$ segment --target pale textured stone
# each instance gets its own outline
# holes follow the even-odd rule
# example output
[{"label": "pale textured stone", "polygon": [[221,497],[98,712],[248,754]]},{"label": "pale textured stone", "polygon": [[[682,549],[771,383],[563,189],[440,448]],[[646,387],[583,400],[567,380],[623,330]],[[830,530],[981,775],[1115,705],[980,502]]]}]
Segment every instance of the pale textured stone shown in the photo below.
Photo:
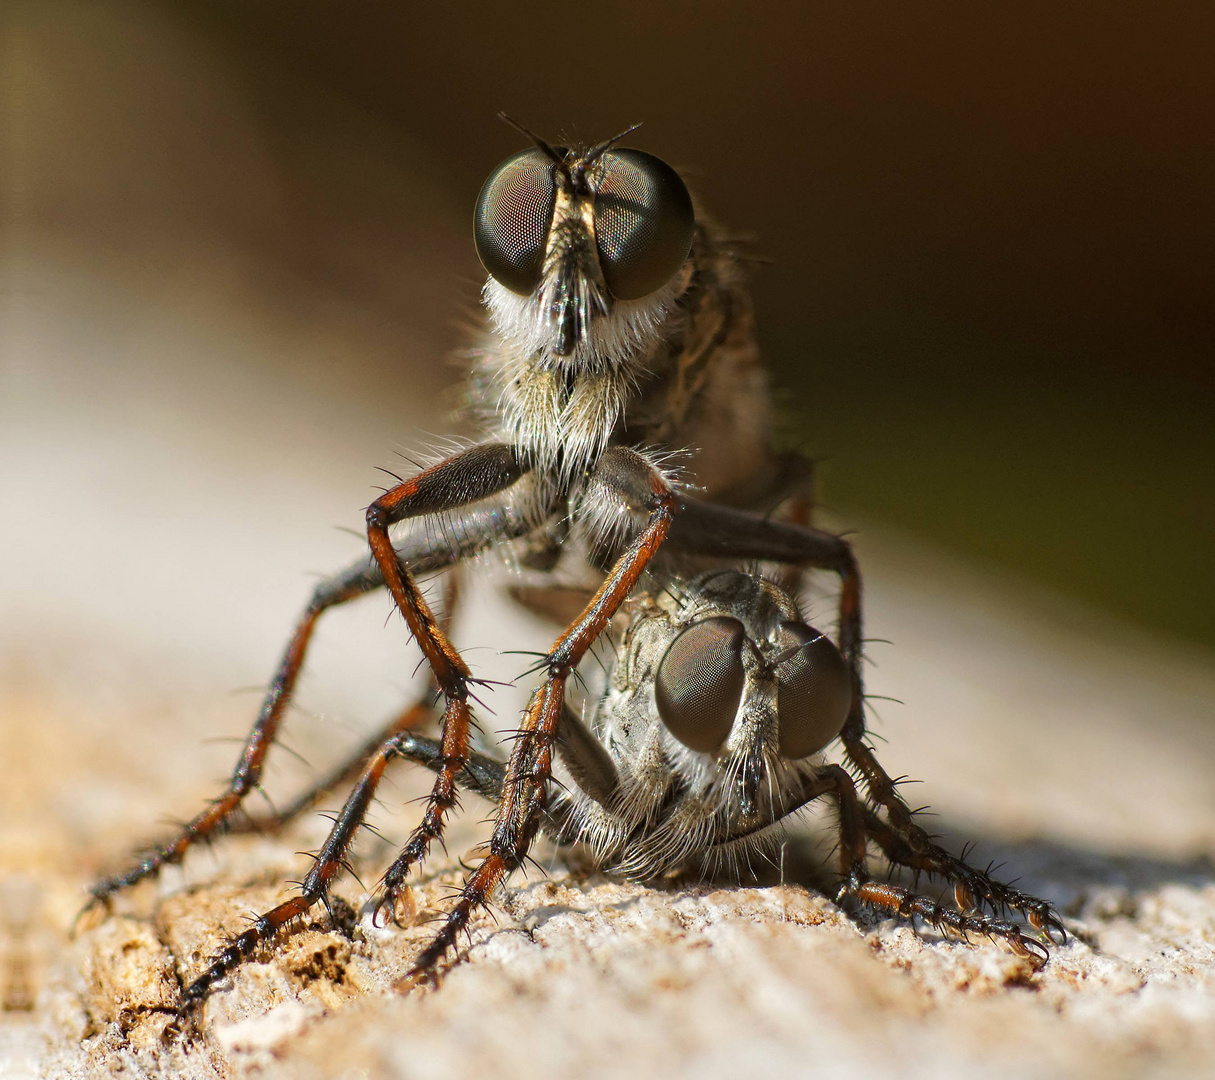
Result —
[{"label": "pale textured stone", "polygon": [[[328,824],[311,816],[280,838],[229,838],[116,901],[114,914],[70,930],[92,880],[120,866],[166,815],[187,816],[220,788],[236,748],[254,713],[257,695],[229,691],[265,683],[314,571],[339,566],[366,548],[330,525],[358,527],[375,463],[401,468],[390,447],[427,450],[448,426],[437,403],[449,333],[435,312],[475,265],[446,178],[402,170],[373,151],[403,139],[330,101],[300,100],[313,125],[295,155],[307,201],[358,183],[359,219],[302,235],[271,149],[281,142],[218,57],[147,10],[37,4],[23,40],[31,162],[65,146],[129,147],[135,161],[166,163],[162,229],[127,197],[157,183],[145,167],[126,174],[101,152],[75,171],[31,172],[21,260],[20,363],[6,374],[0,457],[0,522],[9,527],[0,556],[0,1077],[183,1078],[619,1077],[1109,1078],[1215,1076],[1215,668],[1209,655],[1113,625],[870,529],[859,537],[870,635],[871,690],[908,703],[873,702],[879,754],[890,770],[924,781],[908,793],[935,808],[941,830],[1062,907],[1076,936],[1040,975],[992,945],[968,946],[843,916],[820,890],[830,839],[797,841],[765,885],[647,888],[588,877],[541,853],[552,878],[520,881],[473,925],[469,957],[435,989],[394,990],[429,930],[360,928],[349,938],[318,921],[240,970],[207,1004],[198,1041],[163,1040],[174,994],[247,914],[281,900]],[[286,740],[321,770],[410,695],[416,654],[381,598],[325,617]],[[544,647],[549,631],[495,602],[474,579],[456,638],[480,676],[510,680],[524,664],[494,650]],[[415,891],[421,920],[431,917],[459,876],[455,858],[486,839],[485,807],[472,800]],[[395,767],[374,820],[397,842],[407,834],[427,779]],[[369,885],[391,858],[392,846],[363,834],[354,862]],[[279,799],[310,775],[280,752],[266,782]],[[510,727],[524,689],[494,691],[488,729]],[[214,195],[221,176],[239,177],[239,207]],[[388,373],[408,371],[409,394],[381,392]],[[266,237],[290,234],[292,256],[277,262]],[[357,271],[357,282],[320,280],[327,264]],[[91,221],[72,193],[102,191]],[[363,890],[343,879],[337,893],[357,909]],[[329,243],[337,259],[294,257]],[[829,625],[828,599],[810,612]]]},{"label": "pale textured stone", "polygon": [[[406,930],[374,928],[364,918],[349,937],[328,926],[323,916],[243,968],[207,1003],[196,1042],[161,1041],[179,979],[190,979],[246,914],[277,902],[304,864],[292,851],[317,845],[327,823],[309,818],[282,838],[234,837],[118,901],[112,917],[86,920],[74,945],[64,937],[82,886],[99,862],[72,844],[53,815],[41,825],[44,847],[25,907],[33,1010],[8,1016],[3,1047],[12,1060],[37,1062],[37,1075],[94,1078],[124,1067],[134,1075],[197,1077],[621,1076],[840,1075],[851,1069],[871,1077],[1014,1076],[1203,1076],[1215,1061],[1215,875],[1204,852],[1211,825],[1209,799],[1161,797],[1173,809],[1165,852],[1150,856],[1113,826],[1086,842],[1084,816],[1072,816],[1052,786],[1056,770],[1069,777],[1068,798],[1094,810],[1126,798],[1105,773],[1044,758],[1048,782],[1006,767],[999,715],[980,725],[942,711],[936,734],[979,773],[1006,777],[989,785],[978,858],[995,858],[1025,888],[1056,900],[1075,935],[1042,972],[994,945],[952,943],[898,924],[848,919],[822,894],[801,884],[640,887],[569,870],[550,852],[539,853],[552,876],[519,882],[474,921],[468,959],[447,973],[438,989],[396,987],[459,875],[453,859],[435,859],[413,893],[419,922]],[[952,606],[1017,647],[1003,650],[1004,663],[1035,673],[1029,694],[1075,658],[1045,668],[1037,649],[1052,649],[1051,631],[1006,604],[998,587],[959,601],[903,588],[898,551],[872,557],[874,606],[898,638]],[[1144,792],[1161,789],[1188,742],[1111,728],[1106,737],[1144,750],[1119,773],[1137,772]],[[812,864],[829,850],[829,814],[787,849],[786,874],[821,881]],[[139,800],[145,809],[207,786],[196,768],[174,776],[160,775]],[[482,806],[472,799],[451,833],[451,852],[467,852],[486,836]],[[919,744],[914,729],[892,723],[881,755],[896,769]],[[355,867],[370,882],[392,855],[386,842],[364,835]],[[426,788],[426,780],[403,769],[386,800],[393,809]],[[940,681],[967,677],[967,641],[941,654]],[[1184,677],[1162,678],[1158,692],[1185,717]],[[1132,684],[1124,670],[1108,701],[1089,700],[1093,713],[1112,708]],[[410,818],[380,810],[378,823],[400,837]],[[366,894],[347,878],[337,893],[356,910]],[[131,748],[112,746],[109,771],[121,776]],[[1058,720],[1024,713],[1029,737]],[[125,847],[125,835],[107,840],[106,864]],[[903,599],[897,611],[884,604],[887,580]],[[1003,792],[1028,796],[1031,822]],[[1104,661],[1130,647],[1114,634]],[[1012,716],[1027,707],[1007,697],[1001,705]],[[951,785],[928,775],[925,792]],[[1014,614],[1023,636],[1008,633]]]}]

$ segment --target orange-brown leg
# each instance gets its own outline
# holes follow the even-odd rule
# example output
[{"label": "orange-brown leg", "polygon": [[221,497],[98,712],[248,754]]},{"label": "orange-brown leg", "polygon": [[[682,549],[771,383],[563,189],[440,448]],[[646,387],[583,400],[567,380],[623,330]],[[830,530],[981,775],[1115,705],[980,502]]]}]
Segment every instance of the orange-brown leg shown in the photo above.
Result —
[{"label": "orange-brown leg", "polygon": [[[185,1019],[202,1005],[214,987],[249,959],[260,945],[299,922],[317,903],[329,907],[331,886],[343,869],[349,869],[348,856],[357,830],[362,825],[385,770],[393,758],[404,758],[440,772],[447,765],[441,743],[408,731],[395,732],[373,751],[364,765],[360,779],[345,802],[298,893],[255,919],[243,932],[229,939],[224,948],[213,957],[205,970],[184,989],[178,1013]],[[504,764],[479,754],[471,754],[463,769],[456,774],[458,784],[488,799],[497,800],[501,792]]]},{"label": "orange-brown leg", "polygon": [[[296,626],[263,703],[259,716],[248,736],[227,790],[187,823],[173,839],[150,850],[131,868],[94,884],[90,903],[107,903],[114,893],[158,873],[163,865],[180,862],[191,845],[220,831],[261,781],[267,754],[275,741],[303,665],[315,625],[324,611],[385,585],[387,579],[382,568],[388,563],[399,586],[404,563],[420,574],[443,569],[499,541],[522,535],[530,523],[502,508],[470,508],[459,515],[458,526],[402,541],[398,550],[387,540],[386,525],[406,517],[457,509],[502,490],[522,474],[508,447],[494,444],[470,448],[387,493],[372,509],[387,501],[396,509],[376,512],[385,519],[384,528],[375,530],[374,561],[362,560],[320,584]],[[466,691],[467,677],[454,669],[437,641],[454,653],[417,588],[414,578],[406,573],[409,587],[422,605],[410,625],[420,624],[424,632],[419,641],[428,657],[441,656],[440,665],[431,665],[437,679],[442,672],[449,676],[445,688]]]},{"label": "orange-brown leg", "polygon": [[[285,805],[276,807],[271,815],[246,816],[230,823],[229,832],[234,834],[278,832],[302,814],[315,807],[321,799],[343,784],[352,782],[362,771],[375,752],[394,735],[406,731],[417,731],[438,719],[432,703],[437,689],[432,678],[428,690],[416,701],[399,712],[392,720],[345,759]],[[444,579],[444,600],[440,622],[445,633],[450,634],[459,596],[459,569],[453,566]]]},{"label": "orange-brown leg", "polygon": [[862,582],[855,556],[846,540],[817,529],[757,517],[743,511],[690,501],[671,529],[670,548],[734,559],[770,560],[830,570],[839,575],[841,582],[839,605],[839,646],[850,666],[854,696],[840,739],[848,762],[861,774],[871,801],[884,809],[908,865],[945,877],[953,883],[960,905],[969,909],[980,904],[997,914],[1009,908],[1022,912],[1035,927],[1062,940],[1066,937],[1061,921],[1048,903],[1012,890],[946,852],[914,820],[914,814],[898,793],[896,783],[880,764],[867,741],[862,675]]},{"label": "orange-brown leg", "polygon": [[260,785],[266,757],[275,740],[298,678],[316,622],[325,610],[361,595],[379,586],[378,574],[370,573],[364,561],[321,583],[293,632],[256,721],[247,738],[227,791],[184,825],[174,839],[147,852],[136,865],[121,873],[101,880],[91,888],[92,903],[106,903],[114,893],[158,872],[162,866],[180,862],[189,848],[199,840],[207,839],[223,827],[250,792]]},{"label": "orange-brown leg", "polygon": [[913,847],[897,829],[867,806],[864,810],[866,833],[873,839],[892,866],[902,866],[914,871],[918,880],[920,873],[941,879],[952,884],[956,906],[964,912],[972,912],[977,908],[976,897],[983,897],[990,908],[997,911],[1014,910],[1023,914],[1032,927],[1061,944],[1067,940],[1066,930],[1053,906],[1046,901],[1022,892],[992,878],[989,872],[971,866],[930,840],[927,846]]},{"label": "orange-brown leg", "polygon": [[[485,904],[492,892],[524,861],[541,820],[551,774],[553,745],[562,715],[566,680],[622,604],[661,545],[680,506],[670,486],[657,470],[650,469],[644,476],[650,487],[643,500],[633,485],[628,497],[650,511],[647,525],[614,564],[605,581],[579,618],[556,640],[540,666],[548,676],[533,694],[514,742],[488,854],[466,880],[458,900],[439,931],[417,959],[410,977],[429,972],[455,943],[476,908]],[[605,469],[630,467],[634,464],[623,452],[605,464]],[[638,480],[636,473],[615,478],[622,486]]]},{"label": "orange-brown leg", "polygon": [[317,855],[311,869],[302,882],[299,893],[255,919],[244,932],[230,939],[225,947],[213,957],[205,972],[186,987],[183,993],[180,1011],[185,1016],[203,1003],[213,987],[250,957],[261,942],[265,941],[293,922],[300,919],[318,902],[327,901],[332,882],[346,865],[346,855],[354,834],[363,820],[385,768],[392,755],[392,739],[376,751],[364,768],[361,780],[347,800],[326,841]]},{"label": "orange-brown leg", "polygon": [[471,500],[484,498],[513,484],[524,473],[511,448],[502,443],[470,448],[386,492],[367,509],[367,529],[371,551],[394,601],[425,657],[446,703],[441,720],[442,767],[438,770],[424,814],[390,871],[394,886],[404,881],[411,868],[425,858],[433,841],[441,841],[446,817],[458,802],[456,777],[468,760],[472,719],[468,699],[473,676],[428,607],[416,580],[396,554],[387,532],[390,525],[405,519],[444,512]]},{"label": "orange-brown leg", "polygon": [[[1049,954],[1041,944],[1025,936],[1016,925],[945,905],[898,885],[873,881],[866,865],[867,839],[872,836],[870,825],[881,825],[880,821],[860,803],[852,778],[841,766],[831,765],[822,768],[804,792],[808,799],[830,793],[838,806],[839,856],[842,881],[836,902],[849,900],[910,921],[918,916],[940,932],[966,938],[972,933],[1005,942],[1016,954],[1029,958],[1038,968],[1047,962]],[[888,834],[881,833],[878,842],[881,847]]]}]

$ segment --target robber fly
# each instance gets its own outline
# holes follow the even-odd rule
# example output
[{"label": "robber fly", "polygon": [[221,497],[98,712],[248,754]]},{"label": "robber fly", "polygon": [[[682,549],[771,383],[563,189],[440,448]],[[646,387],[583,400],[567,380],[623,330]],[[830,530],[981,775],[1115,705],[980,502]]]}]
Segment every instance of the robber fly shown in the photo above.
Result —
[{"label": "robber fly", "polygon": [[[538,831],[556,810],[550,783],[555,754],[562,753],[567,681],[647,571],[674,582],[693,563],[780,565],[833,571],[841,580],[838,651],[845,678],[832,703],[846,702],[834,731],[907,865],[951,880],[961,908],[1018,909],[1036,926],[1063,932],[1050,906],[1013,892],[948,855],[920,829],[866,742],[861,674],[861,582],[851,548],[838,536],[765,513],[805,484],[805,462],[774,449],[767,380],[756,348],[743,260],[696,209],[683,181],[669,165],[644,151],[618,146],[632,130],[590,148],[556,147],[526,131],[533,144],[495,168],[476,199],[474,237],[488,277],[483,293],[488,327],[470,375],[469,396],[483,439],[393,487],[369,506],[366,517],[370,557],[320,583],[297,625],[226,791],[165,843],[128,870],[93,886],[97,902],[181,859],[191,845],[226,825],[259,782],[322,612],[372,590],[385,587],[421,649],[444,703],[430,765],[436,774],[424,815],[380,883],[375,916],[392,917],[407,879],[442,835],[461,782],[474,768],[471,701],[478,682],[426,601],[417,579],[489,549],[510,550],[521,565],[546,574],[574,557],[598,574],[598,586],[535,669],[540,676],[495,787],[497,810],[488,852],[469,876],[441,928],[416,960],[416,972],[429,972],[445,956],[476,909],[521,865]],[[266,940],[326,897],[386,765],[407,735],[396,730],[373,753],[299,893],[234,938],[184,994],[187,1009]],[[761,639],[719,627],[723,640],[697,635],[672,642],[671,651],[687,656],[667,686],[686,735],[706,705],[717,718],[735,684],[700,683],[694,657],[702,645],[716,656],[766,656]],[[740,818],[759,823],[776,812],[754,758],[741,771]],[[607,858],[627,871],[647,872],[656,865],[643,841],[632,841]],[[904,899],[855,884],[852,898],[898,914]],[[832,789],[843,807],[846,772],[838,771]],[[587,749],[603,783],[608,758]],[[389,531],[403,521],[415,526],[402,538]],[[689,452],[678,472],[670,456]]]}]

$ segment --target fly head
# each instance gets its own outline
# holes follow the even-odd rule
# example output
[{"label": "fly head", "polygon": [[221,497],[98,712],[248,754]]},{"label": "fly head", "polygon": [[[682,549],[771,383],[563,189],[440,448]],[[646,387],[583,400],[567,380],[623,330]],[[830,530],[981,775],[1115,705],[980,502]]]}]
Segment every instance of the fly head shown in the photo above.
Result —
[{"label": "fly head", "polygon": [[695,226],[694,210],[685,184],[669,165],[647,152],[615,146],[632,128],[612,139],[588,148],[555,147],[526,131],[536,145],[506,158],[488,177],[475,204],[474,235],[478,254],[489,275],[483,294],[498,333],[525,354],[575,375],[626,361],[651,345],[675,296],[682,290]]}]

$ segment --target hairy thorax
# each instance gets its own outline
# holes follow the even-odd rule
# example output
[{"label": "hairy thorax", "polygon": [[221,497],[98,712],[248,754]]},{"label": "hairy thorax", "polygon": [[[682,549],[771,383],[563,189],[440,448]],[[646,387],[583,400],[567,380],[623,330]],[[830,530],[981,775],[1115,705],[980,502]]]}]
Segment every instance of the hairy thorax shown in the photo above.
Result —
[{"label": "hairy thorax", "polygon": [[541,305],[531,304],[490,280],[484,294],[493,330],[478,353],[470,385],[470,404],[487,435],[511,444],[529,466],[547,478],[554,496],[570,495],[609,445],[624,444],[665,457],[675,453],[690,463],[681,469],[681,479],[712,497],[733,493],[763,471],[773,458],[769,390],[754,340],[751,304],[745,289],[745,273],[738,256],[701,225],[686,265],[663,289],[638,301],[619,301],[595,321],[569,357],[553,356],[546,348]]}]

